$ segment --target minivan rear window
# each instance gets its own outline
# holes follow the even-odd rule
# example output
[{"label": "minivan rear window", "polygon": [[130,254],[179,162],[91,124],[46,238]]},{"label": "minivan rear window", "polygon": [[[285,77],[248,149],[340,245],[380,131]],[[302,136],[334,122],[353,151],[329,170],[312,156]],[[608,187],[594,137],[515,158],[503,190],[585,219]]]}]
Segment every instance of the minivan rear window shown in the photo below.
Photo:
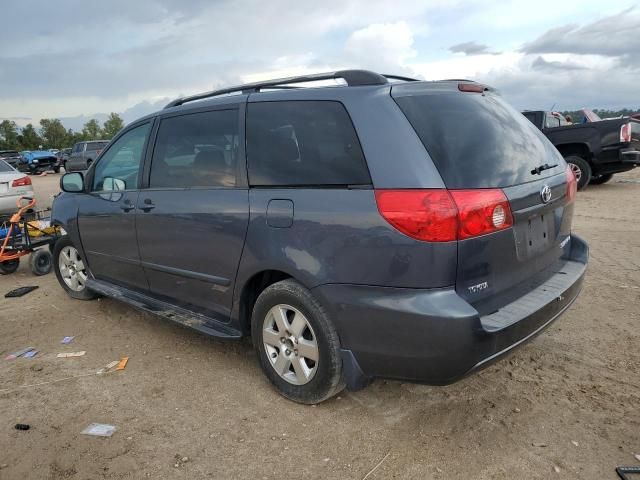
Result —
[{"label": "minivan rear window", "polygon": [[107,142],[88,142],[87,145],[86,150],[89,151],[95,151],[103,149],[109,143]]},{"label": "minivan rear window", "polygon": [[[565,167],[561,156],[544,135],[525,117],[496,94],[464,93],[438,90],[394,98],[397,103],[415,130],[434,162],[447,187],[453,189],[503,187],[534,181],[563,172]],[[532,175],[532,170],[544,164],[558,166]]]},{"label": "minivan rear window", "polygon": [[254,186],[296,186],[369,185],[371,181],[360,144],[351,120],[342,104],[335,101],[279,101],[249,103],[247,117],[247,157],[250,184]]}]

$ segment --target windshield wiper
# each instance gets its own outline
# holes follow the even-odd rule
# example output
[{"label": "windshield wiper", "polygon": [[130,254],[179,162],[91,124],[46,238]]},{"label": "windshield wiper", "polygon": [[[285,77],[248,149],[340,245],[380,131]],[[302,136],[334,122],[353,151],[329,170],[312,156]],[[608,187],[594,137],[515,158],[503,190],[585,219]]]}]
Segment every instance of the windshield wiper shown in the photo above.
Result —
[{"label": "windshield wiper", "polygon": [[534,175],[540,174],[544,171],[558,166],[557,164],[549,165],[550,164],[545,164],[537,167],[532,170],[531,169],[531,174]]}]

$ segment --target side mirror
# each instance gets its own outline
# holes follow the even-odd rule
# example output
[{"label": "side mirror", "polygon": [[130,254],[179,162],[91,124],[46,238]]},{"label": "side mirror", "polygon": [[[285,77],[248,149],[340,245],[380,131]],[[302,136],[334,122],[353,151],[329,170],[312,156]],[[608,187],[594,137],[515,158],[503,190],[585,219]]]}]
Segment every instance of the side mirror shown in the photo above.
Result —
[{"label": "side mirror", "polygon": [[117,178],[109,177],[105,177],[103,181],[103,186],[102,191],[122,191],[126,189],[126,183],[122,180]]},{"label": "side mirror", "polygon": [[62,191],[70,193],[78,193],[84,191],[84,179],[82,173],[76,172],[66,173],[61,177],[60,182],[60,187]]}]

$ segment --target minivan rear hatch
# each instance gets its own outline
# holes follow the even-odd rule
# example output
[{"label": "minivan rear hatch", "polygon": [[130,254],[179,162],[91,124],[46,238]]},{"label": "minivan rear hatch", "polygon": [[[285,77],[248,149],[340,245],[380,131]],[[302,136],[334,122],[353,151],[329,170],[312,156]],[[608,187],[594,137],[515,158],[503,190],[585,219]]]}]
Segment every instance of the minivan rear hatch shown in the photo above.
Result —
[{"label": "minivan rear hatch", "polygon": [[563,257],[569,248],[573,204],[568,199],[566,163],[556,149],[536,127],[494,92],[474,82],[445,81],[441,82],[414,82],[392,86],[392,96],[417,133],[450,192],[487,190],[502,191],[510,205],[513,227],[458,240],[457,292],[477,309],[481,315],[491,314],[545,282],[563,267]]}]

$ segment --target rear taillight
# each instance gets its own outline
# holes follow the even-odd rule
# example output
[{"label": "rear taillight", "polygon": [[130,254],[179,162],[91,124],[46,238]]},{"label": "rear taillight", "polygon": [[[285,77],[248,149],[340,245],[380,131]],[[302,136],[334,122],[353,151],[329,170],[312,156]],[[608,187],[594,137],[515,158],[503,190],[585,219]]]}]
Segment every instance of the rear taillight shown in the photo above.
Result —
[{"label": "rear taillight", "polygon": [[499,189],[480,189],[478,190],[453,190],[451,193],[458,209],[459,226],[458,231],[458,239],[464,239],[491,233],[508,228],[514,225],[509,203],[503,191]]},{"label": "rear taillight", "polygon": [[463,92],[474,93],[482,93],[486,90],[488,90],[488,89],[485,85],[474,83],[459,83],[458,86],[459,91]]},{"label": "rear taillight", "polygon": [[455,240],[457,229],[457,209],[448,191],[439,189],[435,190],[376,190],[375,194],[378,208],[381,214],[390,224],[403,233],[415,239],[433,242],[443,242]]},{"label": "rear taillight", "polygon": [[577,180],[573,171],[570,166],[567,166],[566,171],[565,169],[567,187],[566,185],[566,193],[567,203],[570,203],[574,201],[577,193]]},{"label": "rear taillight", "polygon": [[626,123],[621,126],[620,131],[620,142],[622,143],[626,143],[631,142],[631,125],[630,123]]},{"label": "rear taillight", "polygon": [[12,187],[18,187],[32,185],[31,179],[27,176],[17,179],[12,182]]},{"label": "rear taillight", "polygon": [[503,191],[499,189],[458,190],[431,189],[427,190],[376,190],[375,194],[378,208],[381,214],[390,224],[403,233],[418,240],[434,242],[444,242],[464,239],[491,233],[511,227],[513,220],[509,203]]}]

